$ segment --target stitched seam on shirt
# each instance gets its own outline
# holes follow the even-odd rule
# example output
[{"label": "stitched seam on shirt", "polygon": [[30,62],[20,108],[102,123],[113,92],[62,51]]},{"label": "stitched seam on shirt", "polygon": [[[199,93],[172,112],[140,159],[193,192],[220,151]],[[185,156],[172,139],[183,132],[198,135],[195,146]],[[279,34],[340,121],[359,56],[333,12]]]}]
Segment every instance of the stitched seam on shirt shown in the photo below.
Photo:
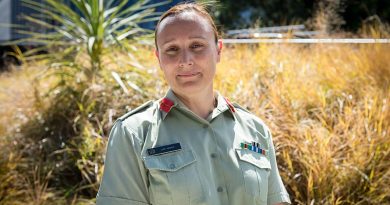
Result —
[{"label": "stitched seam on shirt", "polygon": [[130,199],[123,197],[109,196],[101,196],[101,195],[97,198],[112,198],[126,200],[136,202],[147,204],[150,204],[148,203],[136,200]]},{"label": "stitched seam on shirt", "polygon": [[[134,130],[130,127],[123,125],[125,124],[121,122],[121,124],[120,125],[123,130],[121,131],[126,132],[123,134],[127,134],[126,133],[127,130],[130,134],[131,139],[132,137],[132,142],[133,140],[134,139],[138,141],[136,142],[133,142],[135,144],[138,143],[139,146],[141,141],[141,140],[138,135],[139,134],[136,134],[135,130]],[[145,180],[147,185],[149,182],[147,177]],[[144,203],[144,202],[133,200],[134,201],[142,203]],[[136,152],[136,150],[133,145],[134,152]],[[141,167],[139,167],[139,171],[141,172]],[[114,197],[112,196],[106,196],[109,197]],[[115,197],[118,198],[122,198],[120,197]],[[142,179],[142,175],[141,173],[141,177]],[[130,200],[132,199],[128,199],[126,200]],[[125,198],[124,198],[122,199],[127,199]],[[147,202],[146,204],[148,204]],[[134,136],[131,136],[132,135]],[[141,148],[142,150],[142,147]]]},{"label": "stitched seam on shirt", "polygon": [[[169,185],[171,185],[170,179],[169,178],[168,173],[165,173],[167,180]],[[173,203],[173,196],[172,191],[170,188],[170,193],[169,194],[171,199],[172,205]]]},{"label": "stitched seam on shirt", "polygon": [[240,163],[239,167],[240,167],[242,179],[244,183],[244,187],[246,193],[247,191],[247,187],[245,179],[245,177],[242,165]]},{"label": "stitched seam on shirt", "polygon": [[[204,197],[205,193],[205,189],[206,185],[203,182],[203,181],[200,176],[199,173],[202,173],[198,170],[201,170],[198,165],[200,164],[195,163],[194,166],[195,166],[194,170],[195,168],[195,173],[197,177],[197,179],[199,182],[201,190],[201,195],[203,195]],[[191,202],[190,200],[190,204],[192,204]]]},{"label": "stitched seam on shirt", "polygon": [[281,192],[276,192],[268,195],[268,198],[276,197],[280,197],[284,195],[284,196],[288,196],[289,198],[289,195],[283,191],[279,191]]},{"label": "stitched seam on shirt", "polygon": [[260,177],[260,174],[258,170],[256,169],[258,168],[255,168],[255,172],[256,174],[258,187],[259,193],[258,193],[261,197],[261,192],[263,191],[261,187],[260,183],[264,183],[264,182],[260,180],[264,180]]},{"label": "stitched seam on shirt", "polygon": [[280,203],[282,202],[291,203],[290,199],[288,194],[284,192],[280,192],[278,193],[277,193],[267,196],[267,201],[274,203]]},{"label": "stitched seam on shirt", "polygon": [[[249,120],[255,124],[258,123],[263,127],[264,133],[266,135],[268,134],[265,132],[269,131],[269,130],[268,126],[264,123],[264,121],[259,118],[255,115],[251,113],[249,113],[252,118],[253,119]],[[260,134],[263,138],[265,138],[266,139],[271,137],[269,136],[265,136],[255,127],[254,127],[249,123],[245,120],[244,120],[240,117],[242,122],[249,127]]]},{"label": "stitched seam on shirt", "polygon": [[136,132],[133,128],[126,126],[123,127],[125,128],[135,136],[138,141],[142,141],[141,140],[138,135],[137,133],[136,135]]},{"label": "stitched seam on shirt", "polygon": [[251,129],[258,133],[265,139],[267,139],[267,137],[262,134],[256,127],[254,127],[248,123],[246,122],[244,122],[246,126],[250,127]]}]

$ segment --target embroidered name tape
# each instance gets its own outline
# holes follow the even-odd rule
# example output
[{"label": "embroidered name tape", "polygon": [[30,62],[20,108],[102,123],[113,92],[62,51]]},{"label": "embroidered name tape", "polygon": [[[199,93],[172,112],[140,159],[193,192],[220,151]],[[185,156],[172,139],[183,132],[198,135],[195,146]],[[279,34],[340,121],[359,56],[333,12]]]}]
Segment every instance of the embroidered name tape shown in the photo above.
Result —
[{"label": "embroidered name tape", "polygon": [[151,155],[160,155],[181,150],[181,146],[180,143],[173,143],[175,144],[171,144],[158,147],[152,148],[147,149],[148,154]]}]

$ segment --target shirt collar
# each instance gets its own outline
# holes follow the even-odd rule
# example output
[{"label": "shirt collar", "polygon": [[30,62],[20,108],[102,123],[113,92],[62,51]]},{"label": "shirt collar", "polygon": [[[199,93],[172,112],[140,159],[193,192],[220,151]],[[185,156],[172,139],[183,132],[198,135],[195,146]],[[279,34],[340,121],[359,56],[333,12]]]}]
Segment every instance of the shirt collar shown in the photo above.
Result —
[{"label": "shirt collar", "polygon": [[235,113],[236,111],[233,105],[228,99],[224,97],[217,91],[216,90],[217,102],[217,106],[216,108],[219,112],[217,115],[224,112],[228,110],[232,115],[235,119]]},{"label": "shirt collar", "polygon": [[[159,109],[163,120],[167,116],[169,112],[171,112],[172,108],[177,107],[188,109],[186,105],[181,101],[177,98],[172,89],[169,89],[166,94],[163,98],[159,100]],[[235,110],[236,111],[234,107],[227,98],[223,97],[217,90],[216,92],[217,104],[216,109],[221,113],[225,112],[226,110],[230,111],[233,117],[234,117]]]},{"label": "shirt collar", "polygon": [[164,120],[167,115],[172,109],[174,107],[178,106],[178,99],[175,95],[171,89],[170,88],[164,97],[165,98],[160,99],[159,101],[159,105],[158,107],[161,114],[162,120],[163,118]]}]

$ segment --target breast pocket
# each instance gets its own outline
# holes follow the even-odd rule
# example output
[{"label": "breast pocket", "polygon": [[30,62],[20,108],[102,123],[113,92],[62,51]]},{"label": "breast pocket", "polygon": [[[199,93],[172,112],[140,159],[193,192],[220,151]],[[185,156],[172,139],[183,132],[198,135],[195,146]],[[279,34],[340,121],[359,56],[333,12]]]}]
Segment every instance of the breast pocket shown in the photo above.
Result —
[{"label": "breast pocket", "polygon": [[145,167],[149,170],[149,182],[150,184],[149,189],[151,196],[151,202],[156,205],[187,204],[196,203],[203,195],[203,190],[197,170],[196,165],[196,159],[191,150],[184,150],[176,152],[157,156],[149,156],[144,158]]},{"label": "breast pocket", "polygon": [[245,192],[251,196],[256,198],[256,201],[262,202],[258,204],[263,204],[267,202],[268,186],[268,180],[270,173],[271,167],[269,159],[265,155],[248,150],[244,149],[237,149],[236,152],[238,156],[239,160],[239,165],[243,176],[245,187]]}]

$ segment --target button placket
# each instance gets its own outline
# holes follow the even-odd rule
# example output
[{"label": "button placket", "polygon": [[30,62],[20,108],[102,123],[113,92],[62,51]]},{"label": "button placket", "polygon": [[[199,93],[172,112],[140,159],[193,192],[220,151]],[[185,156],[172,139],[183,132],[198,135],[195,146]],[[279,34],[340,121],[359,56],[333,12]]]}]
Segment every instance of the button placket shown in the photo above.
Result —
[{"label": "button placket", "polygon": [[[215,127],[219,128],[220,127],[221,127],[218,119],[221,119],[219,118],[215,118],[211,124],[210,122],[209,131],[210,133],[215,142],[215,146],[214,148],[209,151],[211,151],[210,155],[215,165],[216,177],[216,183],[217,187],[215,187],[216,190],[219,195],[221,202],[221,204],[228,204],[229,198],[227,194],[228,191],[226,185],[227,180],[223,168],[225,166],[221,165],[224,163],[225,157],[224,153],[221,149],[221,144],[224,144],[224,142],[219,142],[220,138],[215,131]],[[215,156],[215,158],[212,157]]]}]

